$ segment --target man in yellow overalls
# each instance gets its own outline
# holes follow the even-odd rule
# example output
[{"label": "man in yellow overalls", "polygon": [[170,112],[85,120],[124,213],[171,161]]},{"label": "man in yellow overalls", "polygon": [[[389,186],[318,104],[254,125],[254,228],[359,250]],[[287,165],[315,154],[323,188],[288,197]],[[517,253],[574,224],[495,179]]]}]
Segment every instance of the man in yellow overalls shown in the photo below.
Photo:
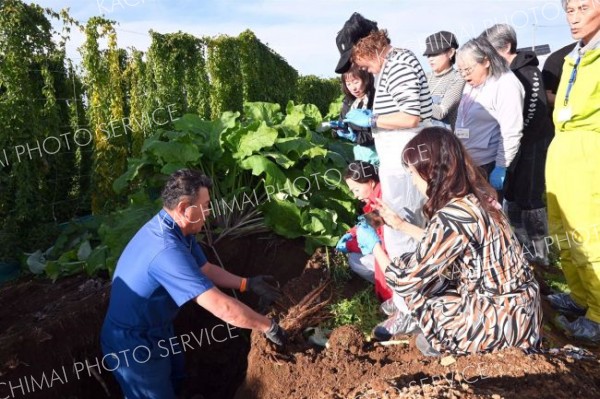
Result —
[{"label": "man in yellow overalls", "polygon": [[548,299],[553,307],[562,313],[579,316],[572,323],[563,316],[559,319],[568,333],[574,338],[591,343],[600,343],[600,0],[562,0],[573,38],[579,40],[574,50],[566,57],[556,99],[553,117],[556,128],[556,135],[549,149],[546,168],[550,236],[546,242],[561,245],[561,264],[571,293],[550,295]]}]

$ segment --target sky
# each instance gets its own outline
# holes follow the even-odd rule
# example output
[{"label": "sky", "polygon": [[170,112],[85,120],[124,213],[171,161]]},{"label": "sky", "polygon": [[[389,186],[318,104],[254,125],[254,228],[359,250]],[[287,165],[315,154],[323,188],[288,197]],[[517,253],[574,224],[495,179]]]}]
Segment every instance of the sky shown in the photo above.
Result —
[{"label": "sky", "polygon": [[[426,36],[446,29],[456,35],[460,44],[478,35],[486,28],[497,23],[509,23],[516,29],[519,47],[549,44],[552,52],[572,42],[560,0],[308,0],[38,0],[28,2],[58,10],[69,7],[71,16],[81,22],[87,21],[90,17],[100,15],[117,22],[118,45],[123,48],[133,47],[144,52],[150,44],[149,30],[164,33],[181,31],[199,36],[213,36],[221,34],[235,36],[247,29],[252,30],[260,40],[281,55],[303,75],[313,74],[322,77],[336,77],[334,70],[340,56],[335,43],[336,34],[354,11],[378,22],[378,27],[387,29],[394,46],[408,48],[417,54],[425,69],[430,69],[422,55]],[[67,49],[68,56],[78,63],[81,58],[77,50],[83,41],[83,34],[73,30]]]}]

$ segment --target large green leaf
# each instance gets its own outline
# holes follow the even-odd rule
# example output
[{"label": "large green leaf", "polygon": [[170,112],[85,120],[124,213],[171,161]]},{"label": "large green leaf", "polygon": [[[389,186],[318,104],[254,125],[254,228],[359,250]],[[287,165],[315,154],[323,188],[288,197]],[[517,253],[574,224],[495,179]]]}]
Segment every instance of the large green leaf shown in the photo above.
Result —
[{"label": "large green leaf", "polygon": [[184,164],[190,162],[196,162],[200,157],[200,153],[197,148],[197,147],[191,144],[176,142],[169,142],[155,141],[148,145],[147,150],[155,155],[165,163],[179,163]]},{"label": "large green leaf", "polygon": [[318,147],[303,138],[287,138],[278,138],[275,143],[275,147],[284,154],[288,156],[295,153],[299,158],[303,157],[312,158],[320,156],[325,157],[328,151],[324,148]]},{"label": "large green leaf", "polygon": [[354,155],[353,151],[354,145],[346,141],[337,140],[328,142],[327,147],[329,151],[339,154],[345,161],[346,165],[353,161],[354,161]]},{"label": "large green leaf", "polygon": [[[303,121],[309,128],[314,130],[321,123],[323,119],[321,114],[317,106],[313,104],[300,104],[293,106],[294,110],[304,115]],[[288,105],[288,111],[290,108],[288,103]]]},{"label": "large green leaf", "polygon": [[246,102],[243,107],[244,111],[244,115],[249,119],[253,120],[264,121],[270,126],[280,123],[283,118],[280,105],[279,104],[260,102]]},{"label": "large green leaf", "polygon": [[160,172],[165,175],[170,175],[176,171],[185,168],[185,164],[175,163],[167,163],[161,168]]},{"label": "large green leaf", "polygon": [[202,131],[202,127],[209,126],[217,126],[211,122],[208,122],[202,119],[196,114],[186,114],[176,120],[173,125],[177,131],[186,132],[190,132],[199,133]]},{"label": "large green leaf", "polygon": [[345,97],[343,94],[338,97],[338,99],[330,104],[329,107],[327,115],[323,118],[326,120],[334,120],[338,118],[341,112],[342,107],[343,103],[343,98]]},{"label": "large green leaf", "polygon": [[237,159],[243,159],[260,150],[267,147],[272,147],[276,140],[278,135],[277,130],[266,125],[266,122],[262,122],[257,131],[250,131],[241,137],[238,144],[237,149],[233,156]]},{"label": "large green leaf", "polygon": [[229,129],[233,129],[236,125],[237,121],[240,116],[240,112],[238,112],[227,111],[222,114],[220,118],[221,126],[222,130]]},{"label": "large green leaf", "polygon": [[268,159],[261,155],[253,155],[241,161],[240,165],[243,169],[250,170],[254,176],[259,176],[264,175],[267,182],[278,182],[283,184],[286,180],[286,176],[284,174],[277,165]]},{"label": "large green leaf", "polygon": [[305,232],[301,227],[301,219],[300,210],[296,205],[286,201],[281,201],[273,198],[269,201],[262,204],[262,210],[265,216],[265,223],[276,233],[287,238],[295,238],[303,236]]},{"label": "large green leaf", "polygon": [[272,158],[276,163],[286,169],[288,169],[293,166],[294,166],[295,162],[286,156],[279,152],[262,152],[261,154],[266,157],[268,158]]},{"label": "large green leaf", "polygon": [[143,167],[149,165],[142,160],[138,159],[130,159],[128,168],[126,172],[116,179],[113,183],[113,190],[118,194],[122,192],[128,187],[130,182],[136,178]]},{"label": "large green leaf", "polygon": [[86,262],[85,268],[88,275],[93,275],[99,270],[106,268],[106,258],[109,250],[106,245],[100,245],[92,251]]},{"label": "large green leaf", "polygon": [[314,235],[335,231],[335,221],[337,218],[337,214],[331,210],[327,210],[314,208],[309,208],[308,211],[302,213],[302,217],[303,229]]},{"label": "large green leaf", "polygon": [[318,247],[323,246],[335,246],[340,237],[328,235],[312,235],[310,236],[306,236],[305,247],[305,251],[310,254],[313,254]]},{"label": "large green leaf", "polygon": [[37,251],[29,255],[26,262],[28,267],[31,273],[35,274],[39,274],[43,273],[46,266],[46,261],[43,254],[41,250],[37,250]]}]

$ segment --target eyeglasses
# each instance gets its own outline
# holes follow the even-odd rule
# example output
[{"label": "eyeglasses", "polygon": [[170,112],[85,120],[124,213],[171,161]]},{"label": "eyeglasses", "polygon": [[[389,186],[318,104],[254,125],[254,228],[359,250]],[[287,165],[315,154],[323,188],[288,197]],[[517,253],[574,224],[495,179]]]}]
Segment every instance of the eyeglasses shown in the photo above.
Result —
[{"label": "eyeglasses", "polygon": [[479,64],[476,63],[464,69],[457,69],[457,73],[458,72],[462,75],[469,75],[473,72],[474,68]]}]

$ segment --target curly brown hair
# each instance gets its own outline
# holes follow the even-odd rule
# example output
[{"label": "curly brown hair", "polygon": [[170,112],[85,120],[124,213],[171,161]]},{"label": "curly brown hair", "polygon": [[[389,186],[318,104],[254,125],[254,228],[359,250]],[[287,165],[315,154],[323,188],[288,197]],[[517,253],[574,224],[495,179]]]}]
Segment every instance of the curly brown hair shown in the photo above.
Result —
[{"label": "curly brown hair", "polygon": [[386,29],[381,29],[379,30],[373,31],[367,36],[361,39],[353,46],[351,59],[353,63],[358,59],[374,59],[382,55],[387,47],[391,43]]},{"label": "curly brown hair", "polygon": [[435,213],[446,205],[450,200],[472,194],[477,197],[482,208],[502,227],[508,227],[507,221],[503,213],[493,204],[498,195],[488,182],[482,170],[475,164],[459,139],[450,130],[440,127],[429,127],[422,130],[406,144],[402,160],[405,167],[412,166],[427,183],[427,201],[423,207],[424,214],[430,219]]}]

